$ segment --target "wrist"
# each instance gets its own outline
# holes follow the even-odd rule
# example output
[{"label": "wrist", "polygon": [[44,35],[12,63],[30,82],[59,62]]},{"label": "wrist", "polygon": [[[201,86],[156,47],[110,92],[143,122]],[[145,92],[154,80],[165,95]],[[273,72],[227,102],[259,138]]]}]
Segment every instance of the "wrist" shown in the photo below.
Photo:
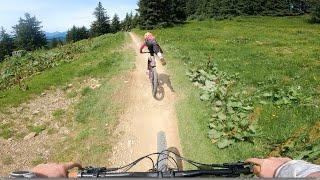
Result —
[{"label": "wrist", "polygon": [[310,175],[311,174],[318,172],[320,172],[320,166],[309,163],[305,161],[299,160],[292,160],[283,164],[277,169],[275,173],[274,178],[304,178]]}]

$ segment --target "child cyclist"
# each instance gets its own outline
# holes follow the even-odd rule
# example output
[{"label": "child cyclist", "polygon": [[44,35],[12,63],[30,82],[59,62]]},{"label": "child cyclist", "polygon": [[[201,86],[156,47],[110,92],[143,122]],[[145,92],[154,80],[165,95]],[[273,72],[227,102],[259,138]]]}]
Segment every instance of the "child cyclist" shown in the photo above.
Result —
[{"label": "child cyclist", "polygon": [[143,52],[142,50],[146,47],[147,47],[152,58],[152,62],[148,62],[148,70],[150,70],[150,66],[153,67],[157,66],[155,65],[155,54],[159,57],[162,65],[166,65],[166,62],[162,54],[163,52],[160,46],[157,42],[154,36],[149,32],[147,32],[144,36],[144,42],[141,47],[140,49],[140,53],[144,53]]}]

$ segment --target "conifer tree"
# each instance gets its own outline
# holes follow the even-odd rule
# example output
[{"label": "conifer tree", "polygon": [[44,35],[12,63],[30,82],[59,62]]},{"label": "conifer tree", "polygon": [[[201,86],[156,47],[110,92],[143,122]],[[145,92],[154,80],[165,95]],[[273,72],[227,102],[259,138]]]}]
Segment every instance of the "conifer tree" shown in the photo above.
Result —
[{"label": "conifer tree", "polygon": [[109,17],[108,16],[104,7],[103,7],[101,2],[99,2],[97,7],[96,7],[94,12],[93,15],[95,16],[96,20],[92,23],[91,28],[91,34],[94,36],[98,36],[111,32],[110,25]]},{"label": "conifer tree", "polygon": [[133,18],[132,21],[132,28],[136,28],[138,26],[139,22],[139,15],[140,14],[136,13]]},{"label": "conifer tree", "polygon": [[47,45],[46,37],[43,31],[41,30],[42,26],[40,26],[41,22],[36,19],[36,17],[31,17],[30,14],[26,13],[25,15],[25,19],[20,18],[18,24],[13,27],[14,31],[15,40],[15,44],[18,49],[23,49],[29,51],[31,51],[42,47]]},{"label": "conifer tree", "polygon": [[163,21],[163,9],[162,5],[161,0],[139,0],[138,5],[139,6],[138,11],[140,15],[140,22],[139,24],[141,28],[146,29],[152,29],[158,27]]},{"label": "conifer tree", "polygon": [[85,26],[79,28],[79,27],[74,26],[69,30],[68,30],[66,38],[67,42],[71,43],[85,39],[89,38],[89,32],[86,27],[83,27]]},{"label": "conifer tree", "polygon": [[311,2],[311,22],[316,23],[320,23],[320,2],[316,0],[315,0]]},{"label": "conifer tree", "polygon": [[182,22],[186,20],[187,19],[186,8],[186,0],[172,0],[172,7],[173,13],[172,11],[173,16],[173,20],[176,22]]},{"label": "conifer tree", "polygon": [[52,48],[56,48],[59,44],[59,40],[57,38],[53,38],[50,42],[49,47]]},{"label": "conifer tree", "polygon": [[125,31],[130,31],[133,27],[133,16],[131,12],[131,14],[127,13],[126,12],[126,16],[122,23],[122,29]]},{"label": "conifer tree", "polygon": [[13,52],[14,46],[13,38],[8,34],[6,32],[3,27],[1,27],[0,34],[0,63],[5,57],[5,56],[9,55]]},{"label": "conifer tree", "polygon": [[117,14],[115,14],[112,20],[111,27],[111,32],[114,33],[115,33],[121,30],[121,27],[119,18]]}]

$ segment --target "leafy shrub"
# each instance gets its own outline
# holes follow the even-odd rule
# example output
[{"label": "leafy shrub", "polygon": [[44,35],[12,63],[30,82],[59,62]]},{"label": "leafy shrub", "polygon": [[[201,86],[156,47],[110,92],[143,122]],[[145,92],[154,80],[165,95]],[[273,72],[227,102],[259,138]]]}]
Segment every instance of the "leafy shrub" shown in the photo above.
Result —
[{"label": "leafy shrub", "polygon": [[253,103],[251,98],[246,97],[245,92],[237,89],[232,88],[239,84],[237,74],[230,76],[223,72],[219,71],[216,65],[210,62],[207,65],[196,70],[190,70],[187,74],[192,82],[198,87],[202,89],[200,99],[204,101],[210,101],[213,107],[214,113],[209,123],[209,132],[208,134],[213,143],[216,143],[219,148],[224,148],[238,141],[252,141],[256,133],[255,127],[253,121],[250,120],[249,116],[253,111]]},{"label": "leafy shrub", "polygon": [[[290,157],[294,159],[302,159],[311,162],[319,164],[320,162],[320,145],[314,141],[316,140],[311,138],[308,133],[310,132],[306,131],[303,131],[300,135],[300,133],[295,135],[284,142],[275,144],[270,146],[272,152],[277,154],[274,155],[278,155],[284,157]],[[320,124],[319,123],[315,126],[314,130],[317,131],[316,129],[319,129],[316,127]],[[312,128],[311,131],[313,131]]]},{"label": "leafy shrub", "polygon": [[255,103],[259,103],[263,105],[267,104],[271,104],[278,107],[286,106],[287,107],[292,107],[297,105],[310,106],[315,106],[312,97],[309,97],[303,94],[301,86],[284,87],[280,88],[275,86],[273,80],[267,80],[264,82],[259,82],[257,89],[250,93],[245,90],[245,85],[240,82],[237,74],[232,75],[219,71],[217,67],[214,63],[209,62],[206,66],[200,67],[194,70],[188,70],[187,75],[194,85],[201,89],[200,99],[203,101],[208,101],[212,104],[213,114],[209,122],[209,130],[208,135],[212,142],[217,144],[218,148],[225,148],[236,142],[244,141],[253,142],[253,139],[256,135],[256,129],[255,122],[257,117],[253,116]]}]

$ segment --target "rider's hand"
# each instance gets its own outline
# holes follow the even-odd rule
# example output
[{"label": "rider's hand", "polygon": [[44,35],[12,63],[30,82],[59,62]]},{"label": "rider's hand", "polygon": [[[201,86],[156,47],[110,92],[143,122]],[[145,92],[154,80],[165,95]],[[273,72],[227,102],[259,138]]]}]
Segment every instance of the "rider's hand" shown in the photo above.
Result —
[{"label": "rider's hand", "polygon": [[75,163],[69,162],[71,163],[58,164],[54,163],[46,164],[41,164],[32,169],[32,173],[33,171],[37,176],[37,177],[56,178],[67,178],[68,176],[68,170],[75,168],[75,167],[82,168],[81,164],[77,163]]},{"label": "rider's hand", "polygon": [[267,159],[265,159],[251,158],[246,160],[245,162],[254,164],[254,166],[253,170],[256,175],[263,178],[273,178],[275,174],[277,169],[282,165],[287,162],[292,160],[289,158],[277,158],[271,157]]}]

